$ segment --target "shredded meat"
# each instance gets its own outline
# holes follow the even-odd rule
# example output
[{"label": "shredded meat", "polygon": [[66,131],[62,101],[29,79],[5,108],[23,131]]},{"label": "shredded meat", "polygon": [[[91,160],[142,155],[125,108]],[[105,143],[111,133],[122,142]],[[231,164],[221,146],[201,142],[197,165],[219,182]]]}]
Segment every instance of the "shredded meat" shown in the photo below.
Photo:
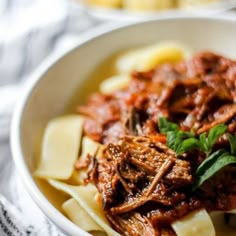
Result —
[{"label": "shredded meat", "polygon": [[[184,212],[178,213],[178,204],[185,202],[186,198],[185,190],[192,182],[192,176],[189,162],[176,157],[175,153],[170,149],[164,145],[153,140],[148,137],[134,136],[125,136],[116,144],[109,144],[105,149],[103,158],[100,158],[95,161],[91,160],[93,172],[88,171],[89,179],[94,182],[102,196],[103,204],[107,217],[116,229],[119,231],[125,227],[127,234],[123,232],[124,235],[148,235],[148,232],[156,232],[150,235],[160,235],[163,227],[167,229],[167,222],[169,223],[174,219],[165,217],[166,212],[173,211],[177,215],[182,216]],[[140,208],[144,209],[150,203],[161,206],[157,209],[163,209],[163,219],[154,220],[149,211],[144,211],[140,212]],[[190,208],[186,202],[186,214]],[[136,228],[132,227],[132,224],[137,224]],[[146,233],[142,232],[145,228],[147,228]],[[158,228],[158,224],[162,224],[162,227]],[[138,230],[139,234],[135,233],[134,230]],[[130,218],[126,219],[129,214]],[[130,212],[133,212],[131,216]]]},{"label": "shredded meat", "polygon": [[[194,150],[177,158],[175,152],[166,146],[166,136],[159,132],[157,122],[160,117],[164,117],[178,124],[182,130],[188,131],[193,130],[197,136],[209,130],[216,125],[223,123],[228,126],[228,132],[234,133],[236,129],[236,62],[210,52],[203,52],[189,60],[174,64],[164,64],[152,70],[144,72],[133,71],[132,80],[127,88],[107,95],[97,93],[91,96],[86,105],[78,107],[78,111],[85,116],[84,133],[94,140],[106,145],[102,159],[95,156],[89,156],[83,163],[77,162],[77,169],[88,167],[86,183],[93,182],[102,196],[104,210],[107,218],[116,231],[126,236],[147,236],[151,235],[162,236],[171,236],[175,234],[170,225],[174,221],[194,210],[203,207],[209,211],[216,210],[230,210],[236,207],[235,166],[229,166],[205,183],[194,195],[190,190],[194,178],[193,174],[202,161],[206,158],[206,154],[198,150]],[[216,145],[220,147],[225,147],[229,146],[224,135],[218,141]]]},{"label": "shredded meat", "polygon": [[154,236],[158,236],[160,235],[146,217],[141,216],[138,212],[134,212],[129,214],[125,214],[121,216],[114,216],[114,219],[112,216],[108,215],[108,217],[109,221],[113,223],[114,228],[123,235],[127,235],[127,236],[131,235],[142,236],[150,236],[150,235]]},{"label": "shredded meat", "polygon": [[221,56],[208,52],[204,52],[197,55],[191,59],[177,64],[167,64],[160,66],[153,70],[146,72],[133,72],[133,78],[129,86],[125,89],[114,93],[110,95],[98,94],[91,96],[86,105],[78,107],[78,111],[88,117],[85,122],[84,130],[86,135],[97,141],[104,143],[116,142],[119,138],[125,135],[155,135],[159,134],[156,124],[159,117],[165,117],[179,124],[183,130],[187,130],[194,129],[198,134],[207,131],[214,125],[221,123],[226,123],[229,127],[229,131],[234,131],[236,126],[234,120],[235,115],[236,87],[236,62]]}]

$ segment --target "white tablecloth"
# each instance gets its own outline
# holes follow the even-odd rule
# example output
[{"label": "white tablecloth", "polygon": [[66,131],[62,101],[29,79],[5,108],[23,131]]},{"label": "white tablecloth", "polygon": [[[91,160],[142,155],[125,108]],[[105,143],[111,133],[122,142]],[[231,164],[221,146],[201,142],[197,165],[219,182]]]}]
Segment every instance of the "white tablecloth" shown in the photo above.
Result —
[{"label": "white tablecloth", "polygon": [[23,236],[28,235],[41,236],[58,236],[63,235],[42,213],[25,191],[13,165],[9,145],[9,128],[10,120],[15,103],[22,90],[25,82],[33,70],[49,55],[57,53],[75,43],[83,32],[99,23],[92,19],[84,12],[83,12],[70,2],[65,0],[0,0],[0,236]]}]

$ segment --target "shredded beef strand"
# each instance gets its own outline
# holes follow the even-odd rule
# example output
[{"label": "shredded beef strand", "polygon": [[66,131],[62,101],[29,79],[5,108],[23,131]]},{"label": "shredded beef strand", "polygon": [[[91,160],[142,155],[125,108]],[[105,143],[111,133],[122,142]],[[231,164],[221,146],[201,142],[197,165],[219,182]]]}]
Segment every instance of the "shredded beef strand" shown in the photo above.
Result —
[{"label": "shredded beef strand", "polygon": [[150,196],[150,195],[154,190],[157,184],[169,169],[172,165],[173,164],[173,160],[171,159],[166,159],[164,163],[163,163],[161,167],[155,176],[153,180],[146,193],[145,194],[147,197]]},{"label": "shredded beef strand", "polygon": [[156,236],[161,236],[160,232],[151,224],[147,217],[139,215],[141,214],[137,212],[131,212],[130,214],[126,214],[118,216],[113,216],[107,215],[108,219],[113,225],[117,230],[119,232],[123,235],[132,236],[151,236],[149,235]]}]

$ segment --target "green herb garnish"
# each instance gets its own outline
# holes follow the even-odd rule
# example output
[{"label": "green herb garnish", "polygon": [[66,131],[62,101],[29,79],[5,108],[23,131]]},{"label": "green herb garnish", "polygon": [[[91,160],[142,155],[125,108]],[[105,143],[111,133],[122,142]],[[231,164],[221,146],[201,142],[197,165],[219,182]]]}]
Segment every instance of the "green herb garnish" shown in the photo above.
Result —
[{"label": "green herb garnish", "polygon": [[207,155],[207,156],[211,153],[213,145],[217,141],[220,136],[224,134],[227,129],[227,126],[222,124],[220,124],[210,129],[208,136],[207,136],[206,132],[202,133],[199,138],[200,140],[200,146],[201,150],[205,152]]},{"label": "green herb garnish", "polygon": [[192,149],[200,147],[199,146],[199,140],[195,138],[195,135],[191,132],[187,132],[180,130],[177,124],[168,121],[163,117],[159,119],[159,129],[161,133],[165,133],[167,136],[167,146],[169,147],[176,152],[177,156],[178,156]]},{"label": "green herb garnish", "polygon": [[228,134],[228,139],[230,144],[230,148],[231,154],[235,155],[236,157],[236,134],[232,135],[233,134]]},{"label": "green herb garnish", "polygon": [[172,122],[167,121],[167,119],[163,117],[162,117],[160,118],[159,119],[159,129],[161,133],[166,133],[170,131],[178,131],[179,129],[178,125]]},{"label": "green herb garnish", "polygon": [[[193,185],[192,190],[194,191],[201,186],[204,182],[215,174],[226,166],[230,164],[236,164],[236,157],[231,155],[229,155],[231,154],[226,152],[218,156],[216,156],[216,160],[215,161],[210,164],[212,165],[206,166],[205,166],[203,161],[202,165],[202,174],[200,175],[198,175],[199,170],[197,169],[195,176],[195,181]],[[206,161],[208,159],[207,157]]]},{"label": "green herb garnish", "polygon": [[174,150],[177,156],[194,149],[198,149],[202,151],[206,154],[206,158],[198,167],[194,176],[195,180],[193,184],[192,190],[194,191],[202,185],[206,180],[210,178],[226,166],[230,164],[236,164],[236,135],[228,134],[228,138],[230,145],[230,153],[224,149],[222,149],[212,152],[213,147],[215,143],[227,130],[227,126],[222,124],[216,126],[211,129],[208,134],[206,132],[201,134],[199,137],[196,137],[193,132],[188,132],[180,130],[177,124],[168,121],[163,117],[159,119],[159,129],[161,133],[165,133],[167,136],[167,146]]}]

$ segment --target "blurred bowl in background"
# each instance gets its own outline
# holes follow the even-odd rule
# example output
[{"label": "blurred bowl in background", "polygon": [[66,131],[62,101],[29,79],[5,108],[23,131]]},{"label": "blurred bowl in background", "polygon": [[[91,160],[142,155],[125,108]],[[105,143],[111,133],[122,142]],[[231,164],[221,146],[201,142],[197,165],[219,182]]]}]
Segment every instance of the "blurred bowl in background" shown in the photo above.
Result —
[{"label": "blurred bowl in background", "polygon": [[[73,0],[76,6],[87,13],[87,14],[92,16],[97,19],[102,20],[128,21],[139,21],[147,19],[157,19],[161,17],[167,16],[171,16],[177,13],[183,14],[196,15],[208,15],[217,14],[235,9],[236,7],[236,0],[223,0],[213,1],[207,4],[199,4],[200,0],[193,1],[187,0],[180,0],[182,7],[180,8],[169,8],[168,10],[168,5],[164,6],[160,6],[160,10],[152,11],[134,11],[127,9],[99,6],[99,4],[95,5],[87,3],[86,0]],[[92,0],[92,2],[100,2],[96,0]],[[109,2],[113,2],[116,0],[108,1]],[[194,1],[196,4],[193,4]]]}]

